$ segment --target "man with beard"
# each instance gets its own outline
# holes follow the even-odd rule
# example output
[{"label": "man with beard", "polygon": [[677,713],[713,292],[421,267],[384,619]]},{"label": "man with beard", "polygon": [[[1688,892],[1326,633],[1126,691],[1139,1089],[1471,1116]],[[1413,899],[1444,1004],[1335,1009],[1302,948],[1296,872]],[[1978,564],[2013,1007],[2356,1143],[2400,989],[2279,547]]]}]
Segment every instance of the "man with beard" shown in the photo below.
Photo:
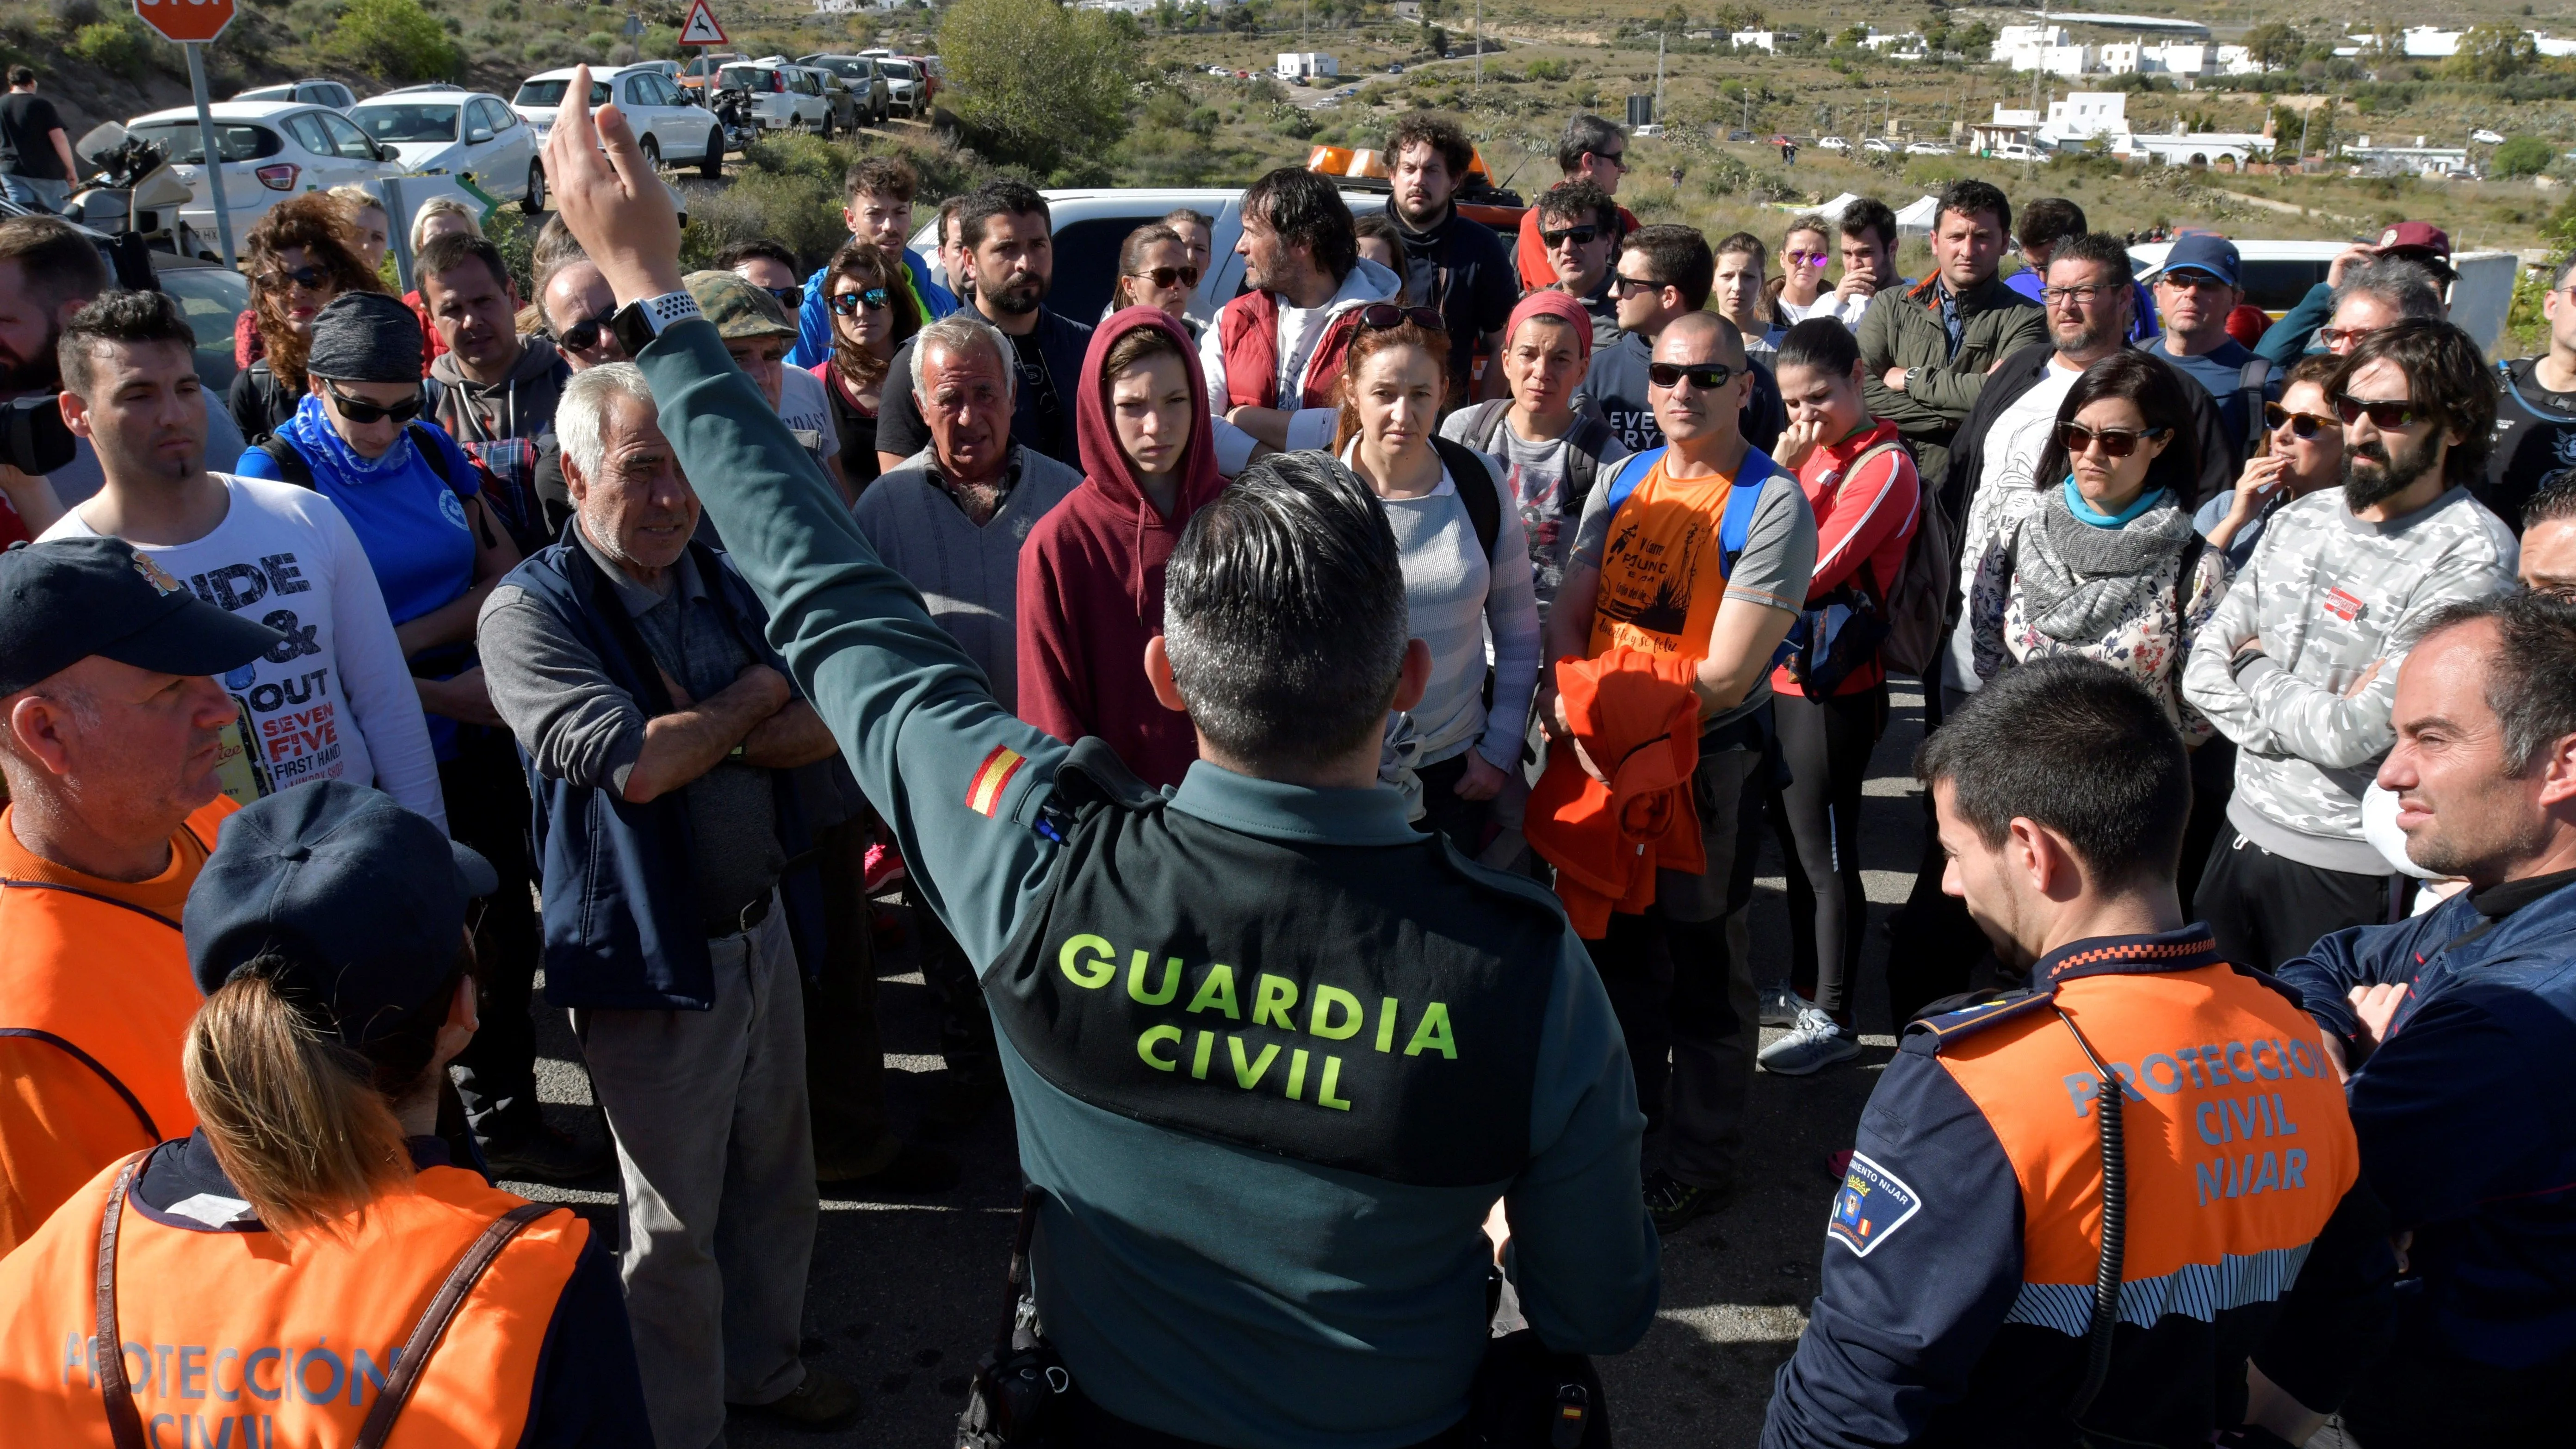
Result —
[{"label": "man with beard", "polygon": [[1403,281],[1392,269],[1358,255],[1354,219],[1330,179],[1300,167],[1281,167],[1256,180],[1241,199],[1241,232],[1234,250],[1245,258],[1245,291],[1225,305],[1201,340],[1199,357],[1213,414],[1220,472],[1238,474],[1262,448],[1284,451],[1328,447],[1339,415],[1334,392],[1351,338],[1370,309],[1397,301]]},{"label": "man with beard", "polygon": [[[74,314],[110,288],[110,272],[91,241],[71,225],[49,216],[0,217],[0,403],[62,391],[56,353],[63,328]],[[41,534],[66,510],[97,494],[104,480],[97,454],[88,440],[76,438],[72,461],[44,475],[29,475],[0,460],[0,546]],[[244,446],[240,432],[216,392],[202,394],[206,415],[206,457],[237,458]]]},{"label": "man with beard", "polygon": [[[1070,390],[1079,379],[1092,328],[1042,305],[1050,289],[1054,263],[1049,205],[1039,191],[1020,181],[1002,179],[985,184],[967,197],[957,214],[967,282],[971,289],[965,310],[994,326],[1011,341],[1016,379],[1009,436],[1012,441],[1079,470]],[[881,396],[877,448],[881,472],[891,472],[931,444],[932,437],[915,394],[914,340],[892,358]]]},{"label": "man with beard", "polygon": [[2429,620],[2402,667],[2394,695],[2394,743],[2376,777],[2395,796],[2409,856],[2424,868],[2465,879],[2468,888],[2404,925],[2339,931],[2278,972],[2300,994],[2348,1076],[2349,1108],[2365,1174],[2386,1206],[2413,1291],[2401,1293],[2397,1339],[2341,1408],[2348,1428],[2369,1449],[2543,1442],[2562,1431],[2576,1405],[2576,1319],[2566,1311],[2576,1279],[2576,1124],[2545,1084],[2576,1051],[2576,603],[2546,593],[2517,591],[2444,607]]},{"label": "man with beard", "polygon": [[2239,746],[2227,840],[2211,855],[2194,900],[2230,961],[2264,971],[2300,955],[2327,933],[2395,918],[2402,884],[2362,834],[2360,795],[2395,738],[2390,717],[2399,666],[2417,630],[2437,609],[2512,587],[2516,550],[2511,532],[2466,490],[2484,463],[2496,410],[2495,391],[2474,341],[2450,323],[2409,318],[2369,335],[2354,347],[2328,390],[2345,425],[2343,487],[2310,495],[2276,512],[2224,601],[2200,633],[2185,669],[2184,695]]},{"label": "man with beard", "polygon": [[1475,149],[1452,120],[1417,112],[1398,124],[1387,151],[1392,166],[1389,214],[1395,222],[1404,255],[1403,304],[1430,307],[1442,314],[1450,340],[1448,389],[1442,405],[1444,414],[1479,397],[1502,395],[1500,367],[1491,368],[1483,391],[1476,391],[1473,368],[1479,348],[1499,359],[1502,330],[1519,298],[1519,275],[1501,239],[1488,226],[1460,215],[1455,201],[1475,162]]}]

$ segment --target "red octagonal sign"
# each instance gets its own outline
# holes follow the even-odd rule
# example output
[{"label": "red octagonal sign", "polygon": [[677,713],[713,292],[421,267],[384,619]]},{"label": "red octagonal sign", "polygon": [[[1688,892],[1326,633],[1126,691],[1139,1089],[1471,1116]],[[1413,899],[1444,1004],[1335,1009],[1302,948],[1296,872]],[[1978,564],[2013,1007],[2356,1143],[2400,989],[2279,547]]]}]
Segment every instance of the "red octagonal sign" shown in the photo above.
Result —
[{"label": "red octagonal sign", "polygon": [[216,39],[235,16],[235,0],[134,0],[134,11],[146,24],[167,39],[178,42],[206,42]]}]

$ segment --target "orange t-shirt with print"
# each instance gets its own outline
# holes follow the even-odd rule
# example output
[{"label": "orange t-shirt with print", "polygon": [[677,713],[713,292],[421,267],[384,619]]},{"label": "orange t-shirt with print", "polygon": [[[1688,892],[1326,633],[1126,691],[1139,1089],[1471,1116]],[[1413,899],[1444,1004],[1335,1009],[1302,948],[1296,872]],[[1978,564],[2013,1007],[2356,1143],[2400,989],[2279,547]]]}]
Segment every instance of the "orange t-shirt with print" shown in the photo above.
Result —
[{"label": "orange t-shirt with print", "polygon": [[1587,657],[1597,657],[1620,645],[1653,654],[1704,658],[1727,582],[1721,563],[1720,531],[1735,475],[1717,474],[1684,480],[1671,479],[1659,458],[1611,518],[1602,549],[1599,587]]}]

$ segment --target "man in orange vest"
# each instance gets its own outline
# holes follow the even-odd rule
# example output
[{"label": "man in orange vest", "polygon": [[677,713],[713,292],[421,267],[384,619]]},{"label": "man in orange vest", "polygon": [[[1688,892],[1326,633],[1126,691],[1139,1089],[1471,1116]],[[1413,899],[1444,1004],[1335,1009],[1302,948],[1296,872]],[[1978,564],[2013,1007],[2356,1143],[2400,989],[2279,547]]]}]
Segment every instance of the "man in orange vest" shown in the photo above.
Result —
[{"label": "man in orange vest", "polygon": [[2205,925],[2185,923],[2174,879],[2191,792],[2184,747],[2157,703],[2102,663],[2065,657],[2025,663],[1987,686],[1920,750],[1915,769],[1934,800],[1948,893],[1961,899],[2006,964],[2029,971],[2026,990],[1952,1000],[1909,1025],[1872,1098],[1829,1216],[1820,1297],[1771,1401],[1762,1449],[1925,1443],[2031,1446],[2226,1442],[2274,1447],[2303,1439],[2370,1361],[2389,1316],[2386,1213],[2358,1179],[2358,1152],[2334,1065],[2294,992],[2219,955]]},{"label": "man in orange vest", "polygon": [[287,642],[277,631],[204,601],[121,539],[98,537],[14,546],[0,556],[0,767],[11,801],[0,813],[0,1080],[11,1084],[0,1096],[0,1254],[16,1246],[79,1186],[120,1156],[190,1130],[196,1120],[181,1086],[180,1043],[200,998],[189,976],[179,926],[182,904],[233,805],[217,788],[224,751],[240,751],[235,704],[216,678]]}]

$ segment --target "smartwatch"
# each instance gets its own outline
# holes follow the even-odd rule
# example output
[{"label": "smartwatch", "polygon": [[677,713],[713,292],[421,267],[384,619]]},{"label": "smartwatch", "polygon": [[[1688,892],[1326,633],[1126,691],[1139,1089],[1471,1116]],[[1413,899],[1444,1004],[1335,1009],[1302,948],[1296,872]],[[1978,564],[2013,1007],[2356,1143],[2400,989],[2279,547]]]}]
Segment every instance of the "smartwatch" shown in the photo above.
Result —
[{"label": "smartwatch", "polygon": [[610,321],[610,329],[630,359],[635,358],[666,328],[682,320],[702,315],[694,296],[684,289],[629,303],[615,312]]}]

